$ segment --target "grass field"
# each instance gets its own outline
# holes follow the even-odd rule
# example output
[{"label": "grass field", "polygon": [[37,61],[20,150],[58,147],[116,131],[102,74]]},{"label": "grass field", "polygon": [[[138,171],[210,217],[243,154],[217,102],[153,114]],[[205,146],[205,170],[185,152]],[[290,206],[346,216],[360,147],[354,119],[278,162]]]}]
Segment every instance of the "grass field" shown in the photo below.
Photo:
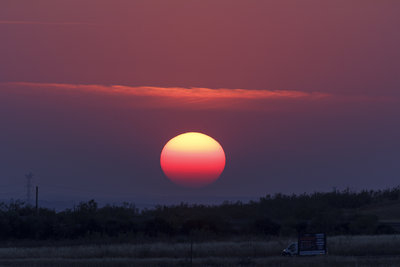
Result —
[{"label": "grass field", "polygon": [[[267,241],[209,242],[193,243],[193,266],[400,266],[400,235],[387,235],[385,236],[344,236],[332,237],[328,239],[329,256],[307,257],[297,257],[287,258],[279,256],[281,251],[292,239],[274,239]],[[50,247],[24,248],[0,248],[0,266],[118,266],[190,266],[190,243],[151,243],[140,245],[136,244]]]},{"label": "grass field", "polygon": [[400,263],[400,257],[369,258],[351,257],[329,256],[325,257],[295,258],[288,258],[274,257],[251,259],[219,258],[209,258],[193,259],[192,265],[189,260],[169,258],[155,258],[143,259],[121,258],[85,259],[65,259],[61,258],[43,259],[7,260],[1,260],[0,266],[21,266],[31,267],[35,266],[54,267],[80,267],[87,266],[91,267],[126,266],[158,266],[162,267],[171,266],[208,266],[212,267],[221,266],[279,266],[298,267],[341,266],[354,266],[352,267],[371,266],[390,266],[397,267]]}]

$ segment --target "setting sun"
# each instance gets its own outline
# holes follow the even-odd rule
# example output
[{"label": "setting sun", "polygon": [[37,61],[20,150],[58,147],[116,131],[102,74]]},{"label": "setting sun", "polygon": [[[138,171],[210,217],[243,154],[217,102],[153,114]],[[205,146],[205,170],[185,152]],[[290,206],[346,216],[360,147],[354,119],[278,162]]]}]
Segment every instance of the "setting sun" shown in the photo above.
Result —
[{"label": "setting sun", "polygon": [[160,163],[163,171],[170,180],[177,184],[188,187],[202,187],[216,181],[224,169],[225,165],[225,154],[223,149],[217,141],[210,137],[204,134],[195,132],[189,132],[177,136],[170,140],[164,147],[161,153]]}]

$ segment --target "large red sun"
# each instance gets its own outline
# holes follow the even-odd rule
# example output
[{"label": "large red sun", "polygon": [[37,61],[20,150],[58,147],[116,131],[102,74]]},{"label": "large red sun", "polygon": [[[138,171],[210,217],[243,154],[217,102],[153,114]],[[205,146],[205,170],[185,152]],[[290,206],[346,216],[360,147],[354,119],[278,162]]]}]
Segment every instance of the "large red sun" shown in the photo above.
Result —
[{"label": "large red sun", "polygon": [[168,178],[176,184],[188,187],[201,187],[210,184],[217,180],[223,171],[225,166],[225,154],[223,149],[219,143],[214,139],[204,134],[196,132],[189,132],[177,136],[171,139],[164,147],[161,153],[160,162],[162,170]]}]

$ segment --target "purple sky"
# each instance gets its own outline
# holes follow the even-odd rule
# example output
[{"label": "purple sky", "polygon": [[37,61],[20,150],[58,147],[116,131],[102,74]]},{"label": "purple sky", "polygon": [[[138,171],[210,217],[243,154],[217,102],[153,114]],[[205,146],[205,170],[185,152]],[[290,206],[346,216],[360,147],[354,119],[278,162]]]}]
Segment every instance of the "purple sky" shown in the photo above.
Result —
[{"label": "purple sky", "polygon": [[[400,177],[400,53],[399,16],[400,2],[395,0],[276,1],[230,0],[209,1],[163,0],[35,0],[2,0],[0,5],[0,193],[6,198],[24,198],[24,173],[35,172],[35,184],[40,185],[43,198],[54,199],[60,196],[72,199],[81,199],[89,197],[111,199],[164,196],[174,198],[193,196],[197,198],[243,196],[255,197],[280,192],[297,193],[348,187],[358,190],[398,186]],[[159,164],[161,148],[170,138],[187,131],[203,132],[217,139],[225,150],[227,157],[226,169],[217,182],[205,188],[195,190],[178,187],[163,176]]]}]

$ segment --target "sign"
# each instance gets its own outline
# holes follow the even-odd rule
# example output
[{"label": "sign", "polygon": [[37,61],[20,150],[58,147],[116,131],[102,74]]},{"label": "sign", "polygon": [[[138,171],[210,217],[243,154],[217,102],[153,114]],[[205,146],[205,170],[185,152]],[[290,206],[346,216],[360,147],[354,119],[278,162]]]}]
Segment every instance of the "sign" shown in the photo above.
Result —
[{"label": "sign", "polygon": [[313,255],[325,255],[326,253],[326,234],[324,233],[311,234],[309,233],[304,233],[299,235],[298,246],[298,251],[300,256]]}]

